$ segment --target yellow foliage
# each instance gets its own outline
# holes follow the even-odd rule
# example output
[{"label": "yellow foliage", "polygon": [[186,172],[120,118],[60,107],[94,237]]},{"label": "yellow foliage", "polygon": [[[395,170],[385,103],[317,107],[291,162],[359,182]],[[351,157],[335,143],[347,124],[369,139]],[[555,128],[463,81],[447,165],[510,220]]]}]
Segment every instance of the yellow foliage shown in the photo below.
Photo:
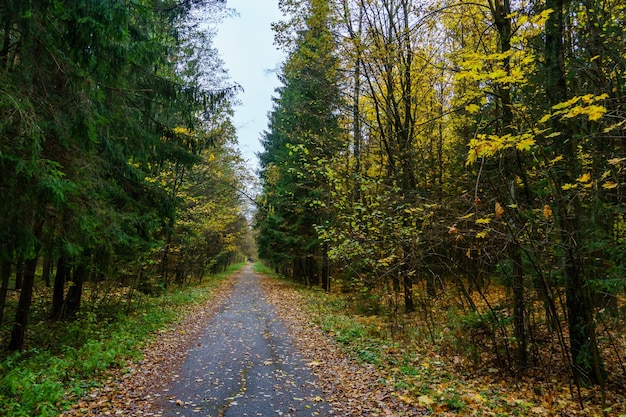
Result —
[{"label": "yellow foliage", "polygon": [[550,218],[553,214],[551,207],[547,204],[545,204],[543,210],[543,215],[546,219]]},{"label": "yellow foliage", "polygon": [[532,138],[525,138],[516,144],[516,148],[519,150],[524,151],[529,151],[535,144],[535,140]]},{"label": "yellow foliage", "polygon": [[468,113],[472,114],[475,114],[479,112],[480,108],[478,105],[474,104],[470,104],[466,106],[465,105],[465,109]]},{"label": "yellow foliage", "polygon": [[593,105],[595,106],[590,106],[586,107],[587,111],[586,113],[589,119],[589,120],[594,121],[599,119],[603,117],[607,110],[604,106],[599,106]]},{"label": "yellow foliage", "polygon": [[193,134],[193,133],[190,129],[182,127],[177,127],[173,129],[173,132],[180,135],[192,136]]},{"label": "yellow foliage", "polygon": [[476,234],[476,238],[482,239],[487,237],[489,232],[487,231],[489,230],[484,230]]},{"label": "yellow foliage", "polygon": [[426,395],[420,395],[422,396],[418,397],[418,401],[420,404],[428,406],[434,404],[434,402],[431,398]]}]

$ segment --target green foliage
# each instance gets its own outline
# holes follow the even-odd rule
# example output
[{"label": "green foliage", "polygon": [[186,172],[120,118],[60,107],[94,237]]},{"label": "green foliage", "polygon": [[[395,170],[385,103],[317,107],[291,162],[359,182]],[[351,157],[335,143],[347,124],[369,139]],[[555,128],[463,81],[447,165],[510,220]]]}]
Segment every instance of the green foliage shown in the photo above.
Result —
[{"label": "green foliage", "polygon": [[260,258],[267,260],[284,271],[291,271],[290,275],[311,283],[317,274],[327,274],[327,265],[319,265],[318,259],[325,257],[325,252],[314,226],[326,224],[332,216],[328,202],[329,185],[325,173],[325,168],[338,154],[340,133],[337,113],[340,101],[338,87],[337,60],[334,53],[329,2],[322,0],[315,0],[294,12],[293,19],[302,19],[306,29],[298,33],[294,46],[282,69],[281,79],[284,85],[277,90],[278,96],[270,116],[269,127],[262,140],[264,150],[259,156],[261,164],[261,177],[263,190],[258,202],[261,209],[257,211],[256,226],[259,231],[257,241]]},{"label": "green foliage", "polygon": [[[146,266],[159,248],[171,243],[173,229],[201,229],[200,213],[190,214],[189,201],[202,196],[205,210],[209,199],[225,210],[213,218],[212,233],[197,233],[195,242],[180,235],[190,254],[211,251],[207,263],[225,266],[236,257],[238,238],[248,232],[240,199],[224,187],[214,187],[208,192],[197,185],[199,175],[186,184],[184,198],[179,190],[196,164],[208,165],[205,158],[210,147],[219,158],[209,176],[224,170],[224,181],[235,190],[241,188],[246,176],[235,177],[242,164],[227,146],[235,141],[230,104],[236,89],[227,87],[216,53],[210,47],[210,36],[198,26],[197,15],[217,19],[224,3],[207,0],[157,5],[142,0],[128,4],[108,0],[75,2],[69,5],[56,0],[43,2],[10,2],[0,8],[0,185],[5,198],[0,201],[0,260],[14,264],[44,256],[67,259],[70,269],[80,264],[87,273],[84,277],[114,280],[122,277],[154,275],[154,268]],[[25,292],[16,329],[24,332],[31,295]],[[201,279],[207,266],[197,256],[195,276]],[[62,306],[61,293],[54,295]],[[21,341],[15,341],[13,348],[20,348]],[[205,239],[204,247],[198,247],[200,239]],[[224,212],[236,212],[235,219]],[[198,62],[201,47],[203,62]]]},{"label": "green foliage", "polygon": [[44,322],[38,324],[39,340],[43,343],[55,342],[50,349],[34,348],[9,355],[0,362],[0,414],[8,416],[57,416],[70,402],[87,393],[91,386],[99,384],[99,379],[107,369],[122,368],[141,358],[142,348],[149,342],[156,331],[184,317],[185,312],[192,306],[205,302],[211,297],[212,289],[229,275],[245,264],[241,263],[229,267],[227,271],[204,281],[202,285],[168,291],[162,297],[144,297],[139,307],[129,315],[103,311],[95,309],[78,315],[75,320],[63,323],[63,329],[58,326],[50,326]]}]

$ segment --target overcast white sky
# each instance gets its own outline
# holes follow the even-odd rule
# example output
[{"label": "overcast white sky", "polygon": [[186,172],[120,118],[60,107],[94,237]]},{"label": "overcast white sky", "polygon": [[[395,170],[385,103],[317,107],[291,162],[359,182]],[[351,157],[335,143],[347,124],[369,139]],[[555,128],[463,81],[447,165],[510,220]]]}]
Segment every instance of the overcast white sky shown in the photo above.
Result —
[{"label": "overcast white sky", "polygon": [[235,107],[234,123],[237,129],[239,144],[242,155],[252,169],[258,169],[258,160],[255,155],[261,148],[259,141],[262,131],[266,130],[268,120],[267,115],[271,108],[271,98],[279,83],[276,75],[276,71],[283,59],[283,54],[279,52],[273,42],[274,36],[270,24],[282,19],[277,4],[279,0],[227,0],[227,7],[235,9],[239,15],[225,19],[217,28],[218,32],[214,44],[220,53],[232,80],[242,86],[244,90],[238,96],[242,104]]}]

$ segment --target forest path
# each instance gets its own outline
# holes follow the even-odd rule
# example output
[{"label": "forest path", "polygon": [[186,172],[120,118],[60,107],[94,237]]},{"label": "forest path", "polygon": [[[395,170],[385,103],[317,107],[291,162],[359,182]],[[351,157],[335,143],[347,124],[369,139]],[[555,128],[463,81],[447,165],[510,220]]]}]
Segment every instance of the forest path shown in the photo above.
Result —
[{"label": "forest path", "polygon": [[324,401],[313,374],[303,358],[297,353],[292,339],[260,285],[261,277],[248,266],[232,277],[234,287],[229,297],[223,303],[220,309],[209,319],[203,332],[188,352],[185,360],[174,379],[163,402],[163,416],[195,415],[204,416],[310,416],[333,414],[330,405]]},{"label": "forest path", "polygon": [[357,362],[343,351],[329,335],[320,329],[308,310],[306,296],[291,283],[255,273],[247,266],[214,289],[210,301],[191,310],[180,322],[159,332],[145,349],[142,359],[111,371],[105,380],[63,413],[64,417],[105,416],[150,417],[291,416],[414,417],[428,415],[427,411],[416,404],[408,404],[400,399],[384,373],[375,366]]}]

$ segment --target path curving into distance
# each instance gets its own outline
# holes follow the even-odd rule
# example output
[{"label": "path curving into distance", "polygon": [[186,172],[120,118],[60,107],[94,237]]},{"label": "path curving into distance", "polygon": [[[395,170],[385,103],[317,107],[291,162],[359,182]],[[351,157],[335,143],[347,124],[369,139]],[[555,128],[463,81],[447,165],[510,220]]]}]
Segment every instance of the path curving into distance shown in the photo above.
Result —
[{"label": "path curving into distance", "polygon": [[211,317],[202,334],[188,354],[175,379],[169,388],[163,406],[163,416],[241,417],[248,416],[286,416],[297,417],[334,415],[333,410],[324,400],[315,378],[305,361],[297,352],[287,331],[262,291],[259,283],[260,277],[247,265],[242,271],[229,279],[236,280],[232,294],[216,314]]}]

